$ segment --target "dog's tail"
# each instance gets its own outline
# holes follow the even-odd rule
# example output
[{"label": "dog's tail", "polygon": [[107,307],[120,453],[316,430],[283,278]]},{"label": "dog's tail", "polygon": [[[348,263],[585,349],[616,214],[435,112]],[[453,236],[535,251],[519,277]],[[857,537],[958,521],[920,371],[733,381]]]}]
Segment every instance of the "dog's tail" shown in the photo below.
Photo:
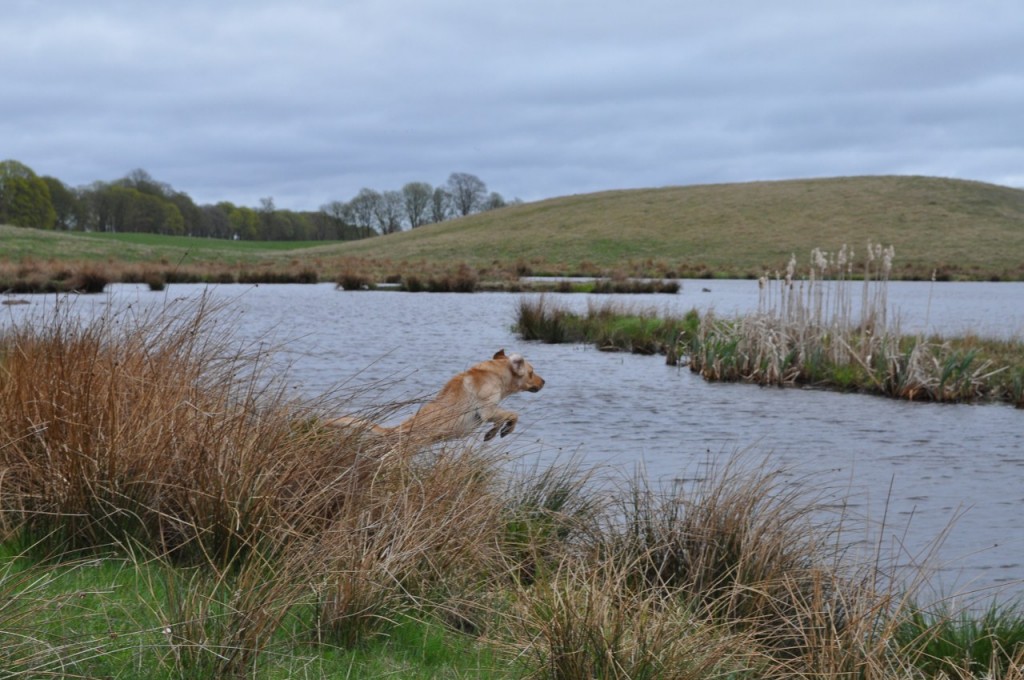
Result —
[{"label": "dog's tail", "polygon": [[326,421],[324,424],[330,427],[365,431],[384,436],[393,434],[397,428],[382,426],[360,417],[344,416]]}]

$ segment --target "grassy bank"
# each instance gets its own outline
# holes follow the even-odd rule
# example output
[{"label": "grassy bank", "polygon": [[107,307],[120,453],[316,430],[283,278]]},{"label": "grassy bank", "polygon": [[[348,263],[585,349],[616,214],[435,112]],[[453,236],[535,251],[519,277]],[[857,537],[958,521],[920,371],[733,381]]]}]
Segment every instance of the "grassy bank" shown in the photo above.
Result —
[{"label": "grassy bank", "polygon": [[407,451],[351,431],[323,428],[320,419],[346,409],[336,398],[294,402],[281,382],[263,372],[264,353],[236,346],[224,332],[232,326],[229,313],[198,302],[137,318],[129,309],[87,322],[57,312],[0,334],[0,668],[5,677],[122,677],[129,678],[310,677],[757,678],[1022,677],[1024,617],[1011,606],[998,606],[987,616],[924,606],[914,597],[921,574],[902,574],[873,551],[863,554],[843,534],[853,520],[836,514],[834,499],[817,498],[767,461],[741,455],[717,461],[702,482],[654,487],[641,476],[619,481],[612,493],[577,465],[509,468],[506,452],[465,443]]},{"label": "grassy bank", "polygon": [[842,178],[628,190],[563,197],[505,208],[378,238],[331,244],[222,241],[132,234],[67,234],[0,226],[1,285],[10,287],[10,269],[29,268],[44,272],[99,270],[114,282],[124,275],[175,280],[335,281],[347,273],[377,283],[413,275],[423,283],[432,278],[454,277],[465,267],[481,282],[499,287],[523,275],[594,276],[609,278],[757,278],[764,271],[783,270],[791,252],[807,252],[820,243],[862,243],[868,240],[891,243],[904,255],[891,274],[896,279],[1024,280],[1023,190],[974,182],[923,177],[854,177]]},{"label": "grassy bank", "polygon": [[587,342],[601,349],[666,354],[670,364],[684,357],[692,371],[711,381],[739,381],[765,385],[803,385],[876,394],[903,399],[946,402],[1003,401],[1024,409],[1024,347],[1020,342],[985,339],[970,335],[957,338],[926,337],[901,334],[898,321],[887,316],[887,285],[892,268],[893,250],[876,245],[862,263],[856,264],[845,247],[835,254],[814,250],[811,264],[803,278],[797,278],[795,259],[775,278],[762,277],[758,312],[735,318],[720,318],[711,311],[702,317],[694,310],[681,318],[666,318],[619,303],[589,306],[585,314],[575,314],[544,298],[520,301],[515,327],[522,338],[553,342]]},{"label": "grassy bank", "polygon": [[[463,262],[399,262],[350,257],[306,258],[293,254],[287,259],[274,257],[281,248],[251,247],[236,252],[228,248],[213,247],[203,240],[209,251],[223,255],[233,251],[236,257],[206,261],[187,250],[177,254],[178,260],[170,261],[165,255],[156,260],[134,261],[123,254],[103,260],[38,260],[28,256],[16,261],[0,261],[0,294],[14,295],[69,292],[100,293],[111,283],[146,284],[153,290],[162,290],[169,284],[184,283],[234,284],[283,283],[308,284],[329,280],[345,291],[381,289],[415,292],[521,292],[652,293],[676,294],[681,286],[674,280],[629,278],[620,272],[597,273],[587,280],[528,280],[520,278],[524,271],[518,265],[497,263],[476,269]],[[135,241],[129,233],[107,241],[130,244]],[[9,228],[18,238],[24,230]],[[163,237],[149,236],[144,241],[158,241]],[[175,242],[188,241],[179,237]]]}]

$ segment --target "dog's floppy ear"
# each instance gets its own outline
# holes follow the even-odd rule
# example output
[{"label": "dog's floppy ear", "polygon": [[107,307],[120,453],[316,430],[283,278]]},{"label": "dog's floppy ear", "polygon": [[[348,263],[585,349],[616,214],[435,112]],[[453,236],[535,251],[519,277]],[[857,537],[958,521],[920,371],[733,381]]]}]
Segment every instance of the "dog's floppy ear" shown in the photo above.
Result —
[{"label": "dog's floppy ear", "polygon": [[496,360],[499,359],[503,358],[506,356],[504,350],[505,349],[501,349],[493,355],[492,359]]},{"label": "dog's floppy ear", "polygon": [[513,353],[509,358],[512,370],[515,375],[522,376],[525,372],[525,360],[523,356]]}]

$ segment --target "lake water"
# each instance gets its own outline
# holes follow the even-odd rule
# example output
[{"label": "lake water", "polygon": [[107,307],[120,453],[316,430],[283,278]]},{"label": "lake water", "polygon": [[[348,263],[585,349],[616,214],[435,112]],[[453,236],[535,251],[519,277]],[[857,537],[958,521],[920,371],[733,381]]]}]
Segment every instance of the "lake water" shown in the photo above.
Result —
[{"label": "lake water", "polygon": [[[807,484],[846,503],[851,515],[873,520],[864,540],[881,542],[883,552],[908,565],[926,557],[935,569],[934,586],[944,593],[999,588],[1003,597],[1024,594],[1024,412],[1002,405],[937,405],[899,402],[878,397],[807,390],[706,383],[687,369],[666,366],[663,358],[604,353],[587,346],[523,343],[511,330],[519,294],[410,294],[395,292],[340,292],[329,284],[314,285],[205,286],[173,285],[158,294],[136,286],[111,286],[107,294],[74,298],[74,304],[84,310],[122,309],[126,305],[179,307],[204,292],[231,305],[236,338],[278,348],[276,364],[297,394],[312,397],[350,391],[348,398],[337,397],[339,409],[420,400],[431,395],[452,375],[502,349],[524,353],[548,383],[540,393],[511,396],[506,405],[520,413],[518,430],[497,444],[511,455],[544,464],[577,455],[589,465],[630,473],[640,463],[655,481],[700,477],[710,459],[724,460],[739,450],[791,471],[793,483]],[[897,283],[889,285],[889,300],[905,332],[974,333],[1024,339],[1024,283]],[[684,281],[680,295],[618,296],[623,303],[680,315],[693,307],[726,315],[757,309],[757,281]],[[0,308],[0,326],[53,305],[54,296],[37,296],[29,304]],[[580,309],[607,296],[556,295],[557,302]],[[949,528],[949,535],[936,550],[932,543]],[[412,404],[394,420],[415,410]]]}]

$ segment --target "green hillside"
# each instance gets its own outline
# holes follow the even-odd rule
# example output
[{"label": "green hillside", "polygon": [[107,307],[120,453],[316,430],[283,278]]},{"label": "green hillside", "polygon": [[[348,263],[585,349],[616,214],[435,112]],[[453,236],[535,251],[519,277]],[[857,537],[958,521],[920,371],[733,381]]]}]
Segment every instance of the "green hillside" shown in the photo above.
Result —
[{"label": "green hillside", "polygon": [[464,263],[476,268],[558,274],[620,272],[631,274],[695,276],[747,276],[783,267],[792,252],[805,265],[812,247],[835,250],[845,243],[862,253],[866,241],[895,245],[897,277],[928,277],[936,269],[940,278],[1024,279],[1024,190],[970,181],[920,177],[879,176],[693,186],[613,191],[563,197],[500,209],[392,235],[360,241],[298,244],[239,242],[116,234],[79,235],[0,227],[0,261],[80,260],[153,264],[157,266],[311,268],[330,279],[356,259],[376,275],[395,274],[411,268],[455,266]]},{"label": "green hillside", "polygon": [[557,198],[508,208],[377,239],[334,246],[332,252],[394,259],[463,260],[483,265],[493,260],[521,260],[564,272],[588,261],[600,267],[613,267],[625,260],[663,260],[676,269],[738,274],[783,266],[792,252],[804,263],[811,248],[838,249],[844,242],[861,251],[868,240],[895,245],[899,267],[923,271],[937,269],[975,277],[1024,278],[1024,190],[962,180],[884,176],[674,187],[606,192]]}]

